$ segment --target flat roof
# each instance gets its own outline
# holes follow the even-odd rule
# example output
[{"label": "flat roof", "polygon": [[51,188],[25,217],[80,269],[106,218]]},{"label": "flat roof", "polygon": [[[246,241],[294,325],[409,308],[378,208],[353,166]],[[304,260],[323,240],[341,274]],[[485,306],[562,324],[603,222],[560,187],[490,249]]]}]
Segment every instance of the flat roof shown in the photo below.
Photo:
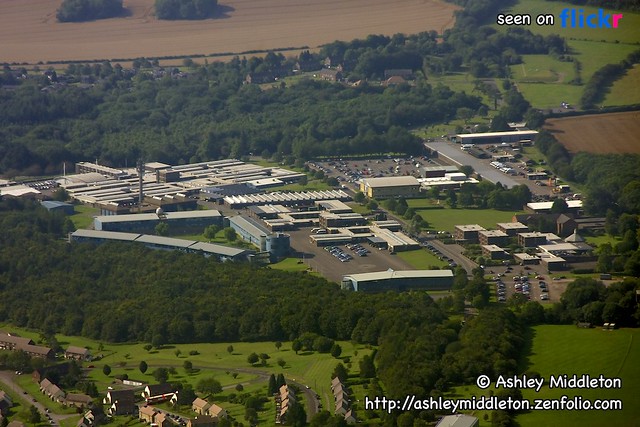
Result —
[{"label": "flat roof", "polygon": [[392,270],[383,271],[366,273],[360,273],[345,275],[344,279],[348,278],[360,282],[373,281],[396,278],[440,278],[453,277],[453,272],[450,270],[404,270],[398,271]]},{"label": "flat roof", "polygon": [[533,130],[517,130],[515,131],[493,132],[479,133],[461,134],[457,134],[456,137],[465,138],[480,138],[484,137],[488,138],[504,136],[513,136],[536,135],[540,132]]},{"label": "flat roof", "polygon": [[[527,203],[527,207],[533,210],[550,210],[553,204],[553,200],[549,202],[535,202]],[[570,200],[566,201],[568,208],[573,209],[582,208],[583,204],[582,200]]]},{"label": "flat roof", "polygon": [[412,176],[400,176],[398,177],[391,177],[369,178],[363,178],[362,181],[365,185],[373,188],[378,187],[410,186],[419,186],[420,184],[416,178]]},{"label": "flat roof", "polygon": [[497,223],[497,226],[506,229],[527,229],[529,228],[525,225],[519,222],[510,222],[506,223]]},{"label": "flat roof", "polygon": [[[138,221],[155,221],[159,219],[158,215],[155,213],[143,213],[139,214],[112,215],[98,216],[95,219],[102,223],[112,223]],[[215,218],[223,216],[216,210],[195,210],[193,211],[166,212],[165,215],[167,220],[174,220],[192,218]]]},{"label": "flat roof", "polygon": [[238,216],[229,217],[229,221],[234,224],[241,228],[249,233],[254,236],[262,236],[260,235],[268,236],[272,234],[272,233],[264,228],[254,221],[241,215],[236,215]]},{"label": "flat roof", "polygon": [[455,225],[455,228],[464,231],[485,231],[487,230],[483,227],[477,224],[468,224],[464,225]]},{"label": "flat roof", "polygon": [[187,248],[197,242],[194,241],[186,240],[167,237],[162,236],[146,235],[142,235],[134,241],[139,242],[153,244],[163,246],[182,248]]},{"label": "flat roof", "polygon": [[481,248],[491,252],[505,252],[505,250],[496,245],[482,245]]},{"label": "flat roof", "polygon": [[479,234],[484,236],[491,237],[508,237],[508,234],[501,230],[479,230]]},{"label": "flat roof", "polygon": [[197,242],[189,247],[189,249],[198,250],[205,252],[234,257],[243,254],[247,250],[238,248],[232,247],[216,244],[204,242]]},{"label": "flat roof", "polygon": [[73,237],[91,238],[100,239],[104,239],[122,241],[135,241],[141,234],[134,233],[114,232],[82,229],[78,229],[72,233]]}]

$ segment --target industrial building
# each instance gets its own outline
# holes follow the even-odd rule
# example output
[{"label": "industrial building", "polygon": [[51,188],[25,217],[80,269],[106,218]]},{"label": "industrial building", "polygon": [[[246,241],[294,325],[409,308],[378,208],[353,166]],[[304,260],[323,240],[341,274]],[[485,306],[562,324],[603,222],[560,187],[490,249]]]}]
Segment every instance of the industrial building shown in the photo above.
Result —
[{"label": "industrial building", "polygon": [[244,249],[209,243],[142,234],[78,229],[69,235],[70,242],[91,242],[95,243],[116,242],[123,242],[140,243],[152,249],[167,250],[180,250],[185,252],[202,254],[206,257],[214,257],[221,261],[230,260],[239,261],[246,260],[252,252]]},{"label": "industrial building", "polygon": [[68,203],[57,201],[41,201],[41,205],[50,212],[60,212],[66,215],[72,215],[75,213],[75,209],[73,205]]},{"label": "industrial building", "polygon": [[255,220],[244,216],[239,215],[229,218],[230,225],[238,234],[243,240],[248,242],[259,248],[260,252],[268,252],[272,261],[285,257],[290,252],[290,235],[282,233],[273,233],[265,228]]},{"label": "industrial building", "polygon": [[[527,203],[524,210],[534,213],[550,213],[553,205],[553,200],[548,202],[535,202]],[[568,200],[567,202],[568,212],[575,213],[582,209],[583,205],[582,200]]]},{"label": "industrial building", "polygon": [[155,213],[99,216],[94,219],[94,229],[101,231],[138,232],[138,233],[155,232],[156,226],[162,222],[167,224],[170,232],[180,231],[181,232],[197,232],[202,233],[206,227],[213,225],[219,226],[223,226],[223,217],[218,210],[196,210],[194,211],[168,212],[159,214]]},{"label": "industrial building", "polygon": [[477,144],[486,143],[490,144],[501,143],[511,143],[525,141],[528,143],[538,135],[538,131],[532,130],[515,130],[517,131],[495,132],[460,134],[456,135],[456,142],[463,144]]},{"label": "industrial building", "polygon": [[224,204],[234,209],[238,209],[253,205],[276,204],[280,204],[286,206],[306,206],[313,205],[316,201],[323,200],[335,200],[348,201],[352,199],[347,193],[341,190],[326,190],[324,191],[285,192],[276,192],[261,194],[246,195],[228,196],[224,198]]},{"label": "industrial building", "polygon": [[460,188],[464,184],[478,184],[479,181],[473,178],[467,177],[464,173],[458,172],[453,172],[451,173],[446,173],[443,177],[425,178],[419,178],[418,180],[423,188],[428,189],[433,187],[437,187],[443,190]]},{"label": "industrial building", "polygon": [[413,290],[418,291],[435,291],[450,290],[453,284],[453,272],[450,270],[412,270],[398,271],[389,270],[378,272],[353,274],[344,276],[341,285],[342,289],[364,292],[407,291]]},{"label": "industrial building", "polygon": [[365,194],[368,198],[377,199],[383,199],[397,197],[412,198],[420,196],[421,183],[415,177],[411,176],[400,176],[396,177],[370,178],[360,179],[360,191]]},{"label": "industrial building", "polygon": [[458,241],[468,243],[479,243],[479,231],[486,231],[485,228],[477,224],[471,224],[469,225],[455,225],[454,238]]}]

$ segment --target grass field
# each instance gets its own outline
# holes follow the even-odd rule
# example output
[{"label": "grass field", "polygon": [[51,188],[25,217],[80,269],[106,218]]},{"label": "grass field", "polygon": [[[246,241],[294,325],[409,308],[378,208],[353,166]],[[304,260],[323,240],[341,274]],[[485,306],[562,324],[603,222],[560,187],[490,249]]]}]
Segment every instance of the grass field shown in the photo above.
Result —
[{"label": "grass field", "polygon": [[333,0],[322,2],[294,2],[290,0],[229,0],[220,3],[218,18],[198,21],[158,21],[153,14],[154,0],[124,0],[129,16],[82,23],[57,23],[54,13],[61,2],[48,0],[4,1],[0,18],[0,58],[5,62],[36,63],[40,61],[78,60],[150,57],[209,55],[307,46],[312,48],[338,40],[348,40],[365,37],[370,34],[416,33],[433,29],[440,33],[454,24],[453,12],[459,7],[439,0],[400,0],[392,2],[381,0],[352,0],[348,2]]},{"label": "grass field", "polygon": [[[339,342],[343,350],[339,360],[328,355],[312,352],[292,352],[290,342],[284,342],[279,350],[274,342],[197,344],[168,345],[160,349],[144,350],[145,343],[123,344],[102,343],[80,337],[55,335],[63,349],[70,345],[90,348],[93,355],[104,354],[102,360],[90,362],[89,378],[95,382],[99,391],[104,393],[116,375],[127,374],[130,378],[155,383],[152,374],[157,367],[175,368],[175,374],[171,374],[169,380],[186,382],[195,386],[200,379],[214,376],[222,385],[225,391],[215,397],[228,412],[239,419],[244,419],[244,407],[225,402],[230,393],[237,393],[234,388],[238,384],[243,384],[245,391],[260,390],[266,387],[266,375],[284,373],[285,377],[310,386],[319,394],[330,393],[331,374],[337,363],[342,362],[349,368],[352,374],[357,374],[359,359],[371,353],[371,349],[348,342]],[[19,382],[42,403],[52,411],[67,414],[69,410],[44,398],[28,375],[19,376]],[[270,358],[265,366],[260,365],[250,366],[246,358],[251,352],[268,354]],[[40,333],[2,324],[0,328],[38,341]],[[273,419],[273,408],[266,408],[265,414],[260,414],[261,421],[269,421]],[[187,373],[182,366],[186,360],[192,362],[195,372]],[[139,371],[138,366],[143,359],[150,367],[144,375]],[[106,363],[113,369],[109,376],[105,376],[102,369]],[[281,357],[286,363],[283,369],[277,362]],[[233,346],[233,352],[228,351],[229,344]],[[198,354],[191,355],[190,351]]]},{"label": "grass field", "polygon": [[513,215],[523,213],[522,211],[502,211],[491,209],[451,209],[447,207],[438,209],[432,200],[426,199],[412,199],[407,201],[409,207],[413,207],[429,224],[431,230],[454,232],[455,225],[466,224],[478,224],[488,229],[495,229],[498,222],[511,222]]},{"label": "grass field", "polygon": [[555,135],[559,142],[563,144],[567,150],[573,153],[581,152],[598,153],[640,153],[640,144],[637,144],[637,136],[640,132],[640,112],[629,112],[550,119],[546,121],[545,128]]},{"label": "grass field", "polygon": [[[627,427],[640,426],[640,407],[634,404],[640,391],[640,367],[636,362],[640,356],[640,329],[623,329],[612,331],[603,331],[599,328],[589,329],[581,329],[571,325],[543,325],[532,328],[532,345],[522,364],[523,370],[539,373],[546,383],[537,394],[534,390],[522,390],[524,399],[559,399],[563,394],[572,397],[578,395],[585,399],[620,399],[623,403],[623,411],[571,411],[565,410],[531,411],[518,415],[515,420],[519,427],[550,426],[570,426],[597,427],[605,425],[623,426]],[[600,389],[548,389],[550,375],[566,375],[570,376],[587,374],[597,378],[601,374],[608,378],[622,378],[622,388],[614,390]],[[452,390],[450,397],[456,398],[489,395],[497,391],[494,387],[495,383],[486,390],[480,390],[476,385],[460,386]],[[482,420],[485,413],[490,416],[490,411],[477,411],[473,414]]]},{"label": "grass field", "polygon": [[435,255],[428,251],[424,249],[417,249],[417,250],[402,252],[398,252],[397,255],[399,257],[416,269],[428,269],[433,266],[436,266],[440,268],[448,266],[447,263],[439,259]]},{"label": "grass field", "polygon": [[70,218],[77,230],[78,229],[85,229],[93,227],[93,217],[99,214],[99,210],[84,204],[79,204],[74,206],[75,214],[70,216]]},{"label": "grass field", "polygon": [[625,105],[640,103],[640,67],[637,63],[633,68],[629,69],[625,75],[614,83],[607,94],[604,100],[604,105],[608,106]]}]

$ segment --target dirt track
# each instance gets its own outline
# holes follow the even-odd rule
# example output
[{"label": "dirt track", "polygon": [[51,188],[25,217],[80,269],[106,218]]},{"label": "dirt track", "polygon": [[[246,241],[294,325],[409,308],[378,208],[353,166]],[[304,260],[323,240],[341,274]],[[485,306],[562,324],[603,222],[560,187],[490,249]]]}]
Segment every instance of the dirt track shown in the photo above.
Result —
[{"label": "dirt track", "polygon": [[41,61],[112,59],[226,53],[236,53],[253,50],[308,46],[312,48],[336,40],[349,40],[373,34],[415,33],[430,30],[440,31],[453,25],[453,13],[458,7],[439,0],[328,0],[320,2],[285,0],[228,0],[219,2],[220,17],[199,21],[157,21],[153,15],[153,0],[124,0],[129,16],[83,23],[58,23],[54,15],[60,0],[1,0],[0,5],[0,62],[34,63]]},{"label": "dirt track", "polygon": [[582,152],[597,153],[633,153],[640,154],[640,144],[638,144],[638,136],[640,132],[640,112],[636,111],[629,112],[570,117],[547,120],[545,127],[572,153]]}]

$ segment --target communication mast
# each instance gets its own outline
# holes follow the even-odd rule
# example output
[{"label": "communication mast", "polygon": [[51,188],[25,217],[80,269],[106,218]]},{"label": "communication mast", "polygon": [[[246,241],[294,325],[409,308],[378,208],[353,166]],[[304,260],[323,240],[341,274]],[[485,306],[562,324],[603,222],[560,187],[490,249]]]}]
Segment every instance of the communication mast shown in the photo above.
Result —
[{"label": "communication mast", "polygon": [[142,207],[143,202],[144,198],[143,189],[143,179],[145,170],[144,169],[144,163],[142,159],[140,158],[137,163],[137,170],[139,177],[139,198],[138,203],[139,207]]}]

